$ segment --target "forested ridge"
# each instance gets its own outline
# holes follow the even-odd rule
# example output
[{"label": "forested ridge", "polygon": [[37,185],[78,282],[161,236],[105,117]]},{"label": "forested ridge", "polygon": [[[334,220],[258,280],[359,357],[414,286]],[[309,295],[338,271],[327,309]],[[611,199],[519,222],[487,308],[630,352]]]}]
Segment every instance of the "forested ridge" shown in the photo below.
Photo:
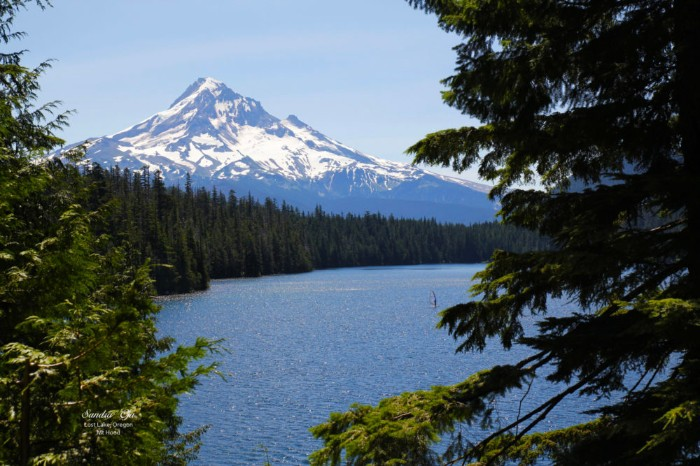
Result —
[{"label": "forested ridge", "polygon": [[109,221],[102,227],[115,241],[127,245],[134,265],[150,260],[157,290],[160,294],[189,292],[206,288],[210,279],[246,277],[285,273],[296,273],[325,268],[378,265],[403,265],[427,263],[463,263],[486,261],[495,249],[518,251],[540,249],[546,246],[546,241],[527,230],[504,226],[494,222],[474,225],[441,224],[432,219],[399,219],[374,213],[340,215],[327,213],[319,208],[309,214],[270,199],[261,202],[251,197],[194,187],[188,177],[183,186],[166,186],[160,172],[151,172],[146,168],[136,171],[114,167],[108,170],[94,163],[83,167],[82,173],[91,183],[90,208],[110,205]]}]

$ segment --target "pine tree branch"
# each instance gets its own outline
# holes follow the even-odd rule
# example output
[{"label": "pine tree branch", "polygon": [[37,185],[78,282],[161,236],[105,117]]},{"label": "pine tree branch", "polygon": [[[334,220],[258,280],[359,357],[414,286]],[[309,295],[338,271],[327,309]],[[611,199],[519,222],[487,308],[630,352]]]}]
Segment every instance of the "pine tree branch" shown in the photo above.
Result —
[{"label": "pine tree branch", "polygon": [[116,328],[111,332],[110,332],[94,343],[93,345],[82,352],[66,360],[57,363],[49,364],[38,364],[34,367],[41,369],[49,369],[68,365],[83,358],[98,348],[111,335]]},{"label": "pine tree branch", "polygon": [[[516,368],[521,369],[525,368],[530,371],[534,372],[535,371],[549,362],[553,359],[554,355],[547,350],[543,350],[538,353],[521,361],[515,365]],[[526,367],[526,365],[534,361],[539,360],[536,364]],[[549,353],[551,354],[547,355]]]},{"label": "pine tree branch", "polygon": [[[621,301],[626,302],[632,301],[635,298],[657,287],[670,276],[683,270],[688,265],[683,261],[679,261],[664,269],[645,281],[622,297]],[[599,315],[599,317],[603,317],[608,316],[620,310],[620,304],[613,304],[604,309]]]},{"label": "pine tree branch", "polygon": [[657,367],[654,373],[649,380],[645,385],[644,389],[641,391],[643,392],[647,391],[650,387],[653,382],[660,372],[663,367],[663,363],[660,363]]},{"label": "pine tree branch", "polygon": [[[661,359],[660,357],[660,362],[655,366],[653,374],[647,382],[644,387],[641,391],[643,392],[647,391],[657,376],[663,368],[665,364],[666,359],[670,356],[668,352],[666,352]],[[628,391],[626,397],[632,395],[645,379],[652,369],[653,368],[647,368],[634,385]]]},{"label": "pine tree branch", "polygon": [[[522,405],[524,401],[527,397],[530,392],[531,389],[534,381],[534,378],[532,378],[529,383],[526,391],[519,401],[518,409],[518,413],[516,419],[517,420],[519,420],[522,412]],[[519,426],[518,424],[516,427],[516,434],[517,436]]]},{"label": "pine tree branch", "polygon": [[[523,417],[500,429],[486,437],[469,450],[466,454],[445,464],[451,465],[461,461],[464,466],[471,455],[478,453],[482,453],[485,447],[494,439],[519,426],[539,413],[536,419],[530,423],[505,446],[496,456],[497,457],[505,450],[514,444],[539,423],[565,398],[569,395],[575,392],[593,380],[605,370],[604,366],[591,373],[572,386],[546,401]],[[486,464],[490,464],[493,461],[489,460]]]}]

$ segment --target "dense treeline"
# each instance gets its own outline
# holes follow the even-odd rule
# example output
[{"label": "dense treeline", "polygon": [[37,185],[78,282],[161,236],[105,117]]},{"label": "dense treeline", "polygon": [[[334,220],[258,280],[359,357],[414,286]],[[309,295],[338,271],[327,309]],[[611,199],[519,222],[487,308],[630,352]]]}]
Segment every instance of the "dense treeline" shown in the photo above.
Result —
[{"label": "dense treeline", "polygon": [[152,173],[146,168],[136,171],[115,167],[108,170],[96,164],[82,170],[94,185],[91,202],[95,205],[112,204],[112,214],[105,229],[109,236],[129,245],[134,263],[150,260],[158,292],[162,294],[187,292],[206,288],[210,278],[226,278],[302,272],[320,268],[369,265],[396,265],[453,262],[475,262],[487,260],[495,248],[517,251],[542,248],[545,242],[539,237],[526,231],[491,223],[472,225],[439,224],[434,220],[408,220],[367,213],[363,215],[330,215],[318,208],[312,213],[304,213],[284,203],[279,206],[271,199],[261,203],[249,196],[237,197],[232,191],[226,194],[216,190],[194,189],[188,176],[184,188],[165,185],[159,172]]},{"label": "dense treeline", "polygon": [[495,222],[467,226],[459,224],[441,224],[432,219],[419,220],[388,218],[379,214],[351,215],[342,216],[326,214],[318,208],[313,214],[304,217],[305,228],[303,237],[312,253],[313,265],[318,268],[370,265],[406,265],[426,263],[466,263],[486,261],[495,249],[515,250],[520,251],[545,247],[545,241],[525,230],[505,227]]}]

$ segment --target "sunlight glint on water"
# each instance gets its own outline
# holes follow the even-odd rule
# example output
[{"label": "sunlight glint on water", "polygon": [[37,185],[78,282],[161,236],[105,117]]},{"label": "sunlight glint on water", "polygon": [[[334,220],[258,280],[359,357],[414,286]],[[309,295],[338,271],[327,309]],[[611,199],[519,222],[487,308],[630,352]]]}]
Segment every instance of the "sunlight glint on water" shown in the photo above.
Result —
[{"label": "sunlight glint on water", "polygon": [[[453,354],[456,344],[446,332],[435,328],[438,310],[468,300],[469,278],[484,265],[425,266],[358,268],[318,271],[307,274],[215,281],[208,292],[158,299],[163,308],[159,320],[160,334],[174,336],[182,344],[192,344],[197,336],[226,339],[224,346],[231,352],[217,357],[227,378],[226,383],[217,377],[204,380],[195,393],[183,398],[180,409],[186,431],[208,423],[212,427],[205,436],[198,464],[215,465],[261,465],[268,459],[274,464],[306,464],[308,454],[321,446],[308,432],[309,427],[325,421],[331,411],[345,411],[353,402],[376,404],[380,399],[406,391],[459,382],[475,371],[525,355],[518,349],[504,354],[496,345],[480,354]],[[574,403],[548,423],[568,422],[587,406]],[[505,422],[512,419],[520,395],[515,395],[498,406]],[[438,304],[437,310],[430,305],[430,290],[436,293]],[[532,396],[534,402],[547,394],[539,393]]]}]

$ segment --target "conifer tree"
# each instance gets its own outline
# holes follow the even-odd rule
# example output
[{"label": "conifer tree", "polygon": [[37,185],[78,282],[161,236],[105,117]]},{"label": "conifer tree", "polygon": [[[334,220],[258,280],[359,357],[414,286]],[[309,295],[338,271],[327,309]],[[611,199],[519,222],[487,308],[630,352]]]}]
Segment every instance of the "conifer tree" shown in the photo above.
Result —
[{"label": "conifer tree", "polygon": [[[65,113],[51,119],[56,103],[36,107],[38,79],[48,65],[29,70],[21,65],[21,53],[0,53],[0,463],[13,465],[102,463],[107,464],[184,464],[195,456],[201,429],[182,436],[178,431],[177,396],[195,387],[199,376],[215,370],[214,365],[191,368],[190,363],[215,349],[215,343],[199,338],[194,346],[174,348],[172,339],[156,337],[155,318],[158,309],[149,297],[153,292],[147,266],[132,264],[108,235],[95,234],[109,207],[99,203],[101,185],[90,185],[75,167],[39,157],[61,142],[53,133],[67,121]],[[15,15],[29,2],[12,0],[0,2],[0,41],[5,46],[22,35],[11,30]],[[43,8],[48,4],[37,0],[36,4]]]},{"label": "conifer tree", "polygon": [[[453,167],[458,172],[476,164],[482,177],[497,183],[490,195],[502,201],[502,221],[535,230],[553,239],[553,250],[524,253],[496,252],[473,286],[474,301],[442,311],[440,325],[459,341],[458,351],[480,351],[494,339],[506,349],[517,343],[532,350],[528,358],[482,371],[458,384],[386,399],[377,406],[356,406],[312,430],[326,445],[312,455],[312,464],[534,464],[543,459],[561,465],[686,465],[700,462],[700,122],[700,3],[696,0],[408,0],[415,7],[437,15],[440,27],[461,36],[455,74],[444,81],[446,103],[480,120],[480,125],[434,132],[409,149],[416,161]],[[498,427],[490,401],[502,397],[521,397],[531,385],[561,383],[559,393]],[[541,423],[566,399],[580,395],[600,397],[594,420],[547,431]],[[464,439],[458,435],[446,451],[434,451],[438,438],[454,431],[462,422],[490,427],[489,433]],[[533,315],[540,321],[534,334],[524,334],[523,319]],[[544,190],[518,189],[520,183],[540,178]],[[565,314],[551,314],[557,301],[565,306]]]}]

